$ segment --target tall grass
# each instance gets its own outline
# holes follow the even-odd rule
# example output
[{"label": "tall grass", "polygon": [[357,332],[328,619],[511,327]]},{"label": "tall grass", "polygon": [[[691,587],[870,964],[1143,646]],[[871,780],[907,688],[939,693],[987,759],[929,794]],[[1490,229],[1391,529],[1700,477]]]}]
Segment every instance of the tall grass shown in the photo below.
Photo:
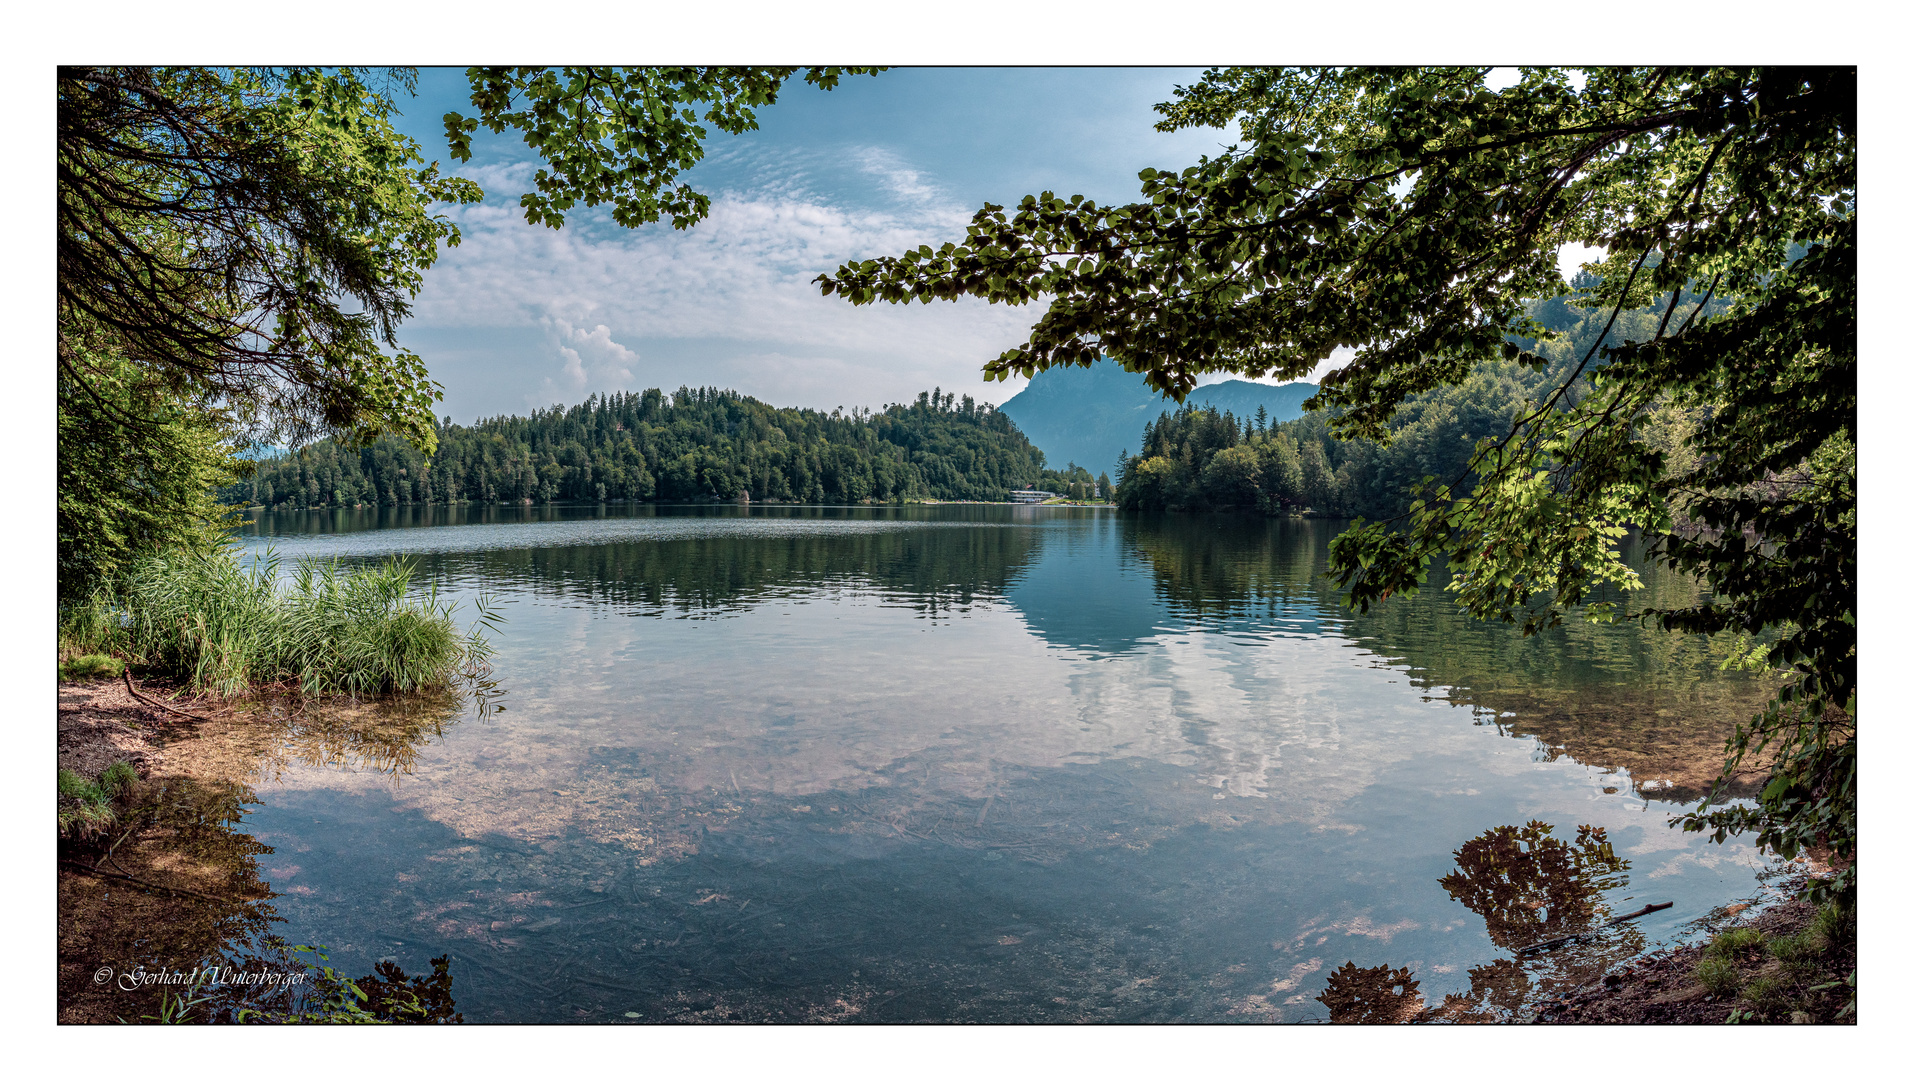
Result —
[{"label": "tall grass", "polygon": [[268,552],[246,569],[231,554],[170,553],[145,557],[64,618],[62,651],[107,651],[179,678],[194,692],[234,697],[261,686],[293,684],[306,693],[368,694],[444,687],[460,674],[481,676],[492,651],[485,634],[502,620],[480,599],[478,624],[461,633],[452,617],[457,605],[438,601],[434,590],[413,597],[414,564],[396,559],[374,566],[346,570],[334,562],[300,562],[281,583],[277,554]]}]

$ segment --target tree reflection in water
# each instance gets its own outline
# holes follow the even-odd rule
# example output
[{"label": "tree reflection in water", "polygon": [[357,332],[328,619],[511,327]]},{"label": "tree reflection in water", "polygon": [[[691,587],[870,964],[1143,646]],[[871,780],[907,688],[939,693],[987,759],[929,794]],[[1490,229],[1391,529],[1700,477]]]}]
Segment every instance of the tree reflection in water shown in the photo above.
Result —
[{"label": "tree reflection in water", "polygon": [[[339,988],[310,981],[310,965],[276,931],[275,891],[261,878],[257,858],[273,852],[244,829],[245,808],[260,801],[247,779],[280,771],[291,763],[409,773],[421,747],[440,735],[462,710],[461,696],[414,696],[370,702],[340,699],[282,700],[243,720],[254,737],[186,740],[170,748],[179,757],[190,757],[208,776],[156,775],[133,786],[118,808],[122,827],[112,835],[59,842],[59,1020],[68,1023],[135,1021],[159,1016],[166,1001],[190,994],[195,1000],[187,1020],[232,1021],[242,1014],[261,1022],[282,1021],[311,1011],[314,1001]],[[409,975],[388,960],[355,980],[368,996],[364,1007],[375,1018],[402,1023],[461,1023],[452,997],[448,955],[433,960],[430,976]],[[485,717],[494,707],[495,687],[478,685],[475,714]],[[184,983],[144,983],[144,974],[187,972]],[[283,977],[306,971],[306,982],[286,984]],[[213,971],[222,975],[193,982],[194,974]],[[251,983],[262,973],[279,973],[277,978]]]},{"label": "tree reflection in water", "polygon": [[1359,968],[1348,962],[1333,972],[1320,1001],[1328,1007],[1332,1023],[1490,1022],[1515,1016],[1532,1002],[1589,979],[1646,947],[1645,934],[1632,923],[1620,924],[1550,950],[1526,954],[1519,951],[1556,938],[1593,930],[1612,914],[1603,896],[1627,884],[1630,863],[1616,855],[1603,829],[1581,825],[1572,844],[1554,836],[1550,824],[1534,820],[1523,826],[1499,826],[1467,842],[1455,852],[1456,869],[1438,880],[1451,897],[1482,917],[1492,942],[1512,954],[1469,969],[1470,990],[1446,996],[1436,1008],[1427,1007],[1408,968]]},{"label": "tree reflection in water", "polygon": [[1418,989],[1420,983],[1411,977],[1407,966],[1393,971],[1386,965],[1362,969],[1351,963],[1345,963],[1330,974],[1325,991],[1317,998],[1329,1008],[1331,1023],[1376,1024],[1408,1023],[1424,1011],[1424,1000]]},{"label": "tree reflection in water", "polygon": [[352,698],[344,696],[313,698],[290,694],[262,698],[242,713],[204,727],[197,738],[178,745],[168,753],[185,759],[184,771],[254,783],[272,783],[294,768],[412,774],[423,750],[468,716],[485,723],[504,709],[505,692],[494,681],[470,679],[447,691]]},{"label": "tree reflection in water", "polygon": [[[386,698],[346,707],[339,703],[314,708],[302,702],[289,702],[284,718],[284,742],[261,758],[260,768],[277,771],[292,761],[307,768],[359,769],[405,775],[413,772],[420,751],[434,739],[442,739],[447,726],[455,723],[462,708],[462,695],[444,694]],[[478,715],[486,720],[495,707],[488,695],[477,695]]]}]

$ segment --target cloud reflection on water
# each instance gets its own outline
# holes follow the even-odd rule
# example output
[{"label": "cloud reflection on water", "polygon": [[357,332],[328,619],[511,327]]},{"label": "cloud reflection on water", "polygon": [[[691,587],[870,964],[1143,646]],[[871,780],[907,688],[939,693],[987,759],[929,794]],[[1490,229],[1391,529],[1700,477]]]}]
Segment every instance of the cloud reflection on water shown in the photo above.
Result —
[{"label": "cloud reflection on water", "polygon": [[[1325,966],[1369,972],[1404,959],[1418,980],[1478,1017],[1517,1008],[1549,977],[1526,965],[1495,971],[1498,929],[1464,930],[1419,890],[1457,840],[1533,811],[1601,829],[1645,875],[1680,858],[1698,840],[1665,827],[1614,773],[1646,759],[1650,726],[1610,722],[1689,694],[1717,707],[1746,684],[1713,678],[1700,657],[1664,652],[1629,625],[1549,649],[1448,620],[1434,591],[1368,618],[1345,615],[1319,581],[1328,525],[1198,517],[1131,518],[1087,511],[691,509],[629,513],[581,509],[468,529],[396,529],[279,540],[284,554],[419,551],[424,574],[455,594],[489,586],[513,599],[496,663],[511,710],[491,723],[449,727],[395,775],[292,762],[274,782],[284,804],[430,824],[428,858],[393,844],[376,858],[413,880],[376,904],[380,926],[540,955],[553,946],[516,928],[543,925],[557,904],[642,903],[636,884],[675,872],[739,905],[754,890],[778,889],[768,866],[911,868],[894,888],[967,889],[965,862],[997,876],[1025,866],[1075,882],[1088,867],[1141,867],[1184,886],[1169,936],[1175,956],[1231,941],[1221,992],[1174,990],[1175,1001],[1223,1000],[1198,1016],[1291,1020],[1312,1011]],[[1005,918],[985,939],[999,964],[1029,947],[1064,967],[1098,935],[1124,942],[1139,901],[1112,885],[1113,913],[1071,912],[1065,934]],[[1516,700],[1539,727],[1544,699],[1575,708],[1568,737],[1607,731],[1590,768],[1519,732],[1525,720],[1489,709],[1490,700]],[[1724,891],[1749,868],[1727,863],[1676,883],[1678,889]],[[723,900],[697,904],[690,920],[721,940]],[[892,911],[890,931],[930,942],[938,931]],[[1621,672],[1619,686],[1576,660],[1576,648]],[[615,963],[648,965],[637,934]],[[1120,952],[1118,970],[1149,980],[1135,952]],[[1130,1003],[1154,991],[1105,989],[1103,1001]],[[311,917],[351,925],[346,909],[313,907]],[[1040,901],[1003,891],[998,902],[1021,910]],[[1718,713],[1675,723],[1716,726]],[[302,830],[288,811],[274,827]]]}]

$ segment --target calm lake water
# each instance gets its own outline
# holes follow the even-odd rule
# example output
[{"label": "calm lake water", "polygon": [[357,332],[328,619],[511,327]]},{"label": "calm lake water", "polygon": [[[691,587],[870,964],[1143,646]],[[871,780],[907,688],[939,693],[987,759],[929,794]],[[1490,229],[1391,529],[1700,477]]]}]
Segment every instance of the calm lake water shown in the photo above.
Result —
[{"label": "calm lake water", "polygon": [[[1746,843],[1713,844],[1670,823],[1712,771],[1724,734],[1767,690],[1720,668],[1709,644],[1621,624],[1524,640],[1514,628],[1467,621],[1436,588],[1359,617],[1340,608],[1322,573],[1335,523],[1064,508],[950,506],[917,508],[639,507],[317,512],[255,516],[243,542],[286,559],[415,557],[420,581],[465,604],[487,591],[509,620],[496,641],[497,697],[438,710],[351,710],[286,726],[243,767],[254,797],[246,828],[273,851],[257,860],[288,940],[321,943],[351,973],[389,956],[414,973],[449,952],[457,1004],[470,1021],[1297,1021],[1397,1017],[1390,1002],[1421,1000],[1450,1019],[1501,1018],[1600,972],[1599,964],[1694,931],[1721,906],[1755,897],[1769,865]],[[1675,906],[1582,942],[1523,957],[1516,950],[1666,900]],[[1635,605],[1674,597],[1685,583],[1654,579]]]}]

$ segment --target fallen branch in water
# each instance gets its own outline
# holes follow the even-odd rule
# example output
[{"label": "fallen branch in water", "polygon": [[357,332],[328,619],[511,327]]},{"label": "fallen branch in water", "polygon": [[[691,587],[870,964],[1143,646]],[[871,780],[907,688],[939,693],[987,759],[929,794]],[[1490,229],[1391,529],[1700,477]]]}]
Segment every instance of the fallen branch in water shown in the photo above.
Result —
[{"label": "fallen branch in water", "polygon": [[129,671],[122,671],[122,676],[128,690],[136,700],[179,716],[204,722],[210,720],[208,718],[185,712],[156,699],[147,696],[137,689],[133,683]]},{"label": "fallen branch in water", "polygon": [[1647,905],[1641,910],[1613,918],[1601,926],[1594,929],[1541,942],[1518,950],[1517,955],[1528,955],[1597,934],[1616,924],[1632,920],[1656,911],[1672,907],[1673,901]]},{"label": "fallen branch in water", "polygon": [[109,879],[126,881],[148,889],[153,889],[220,903],[244,903],[244,899],[229,897],[220,897],[181,888],[150,882],[127,873],[111,871],[68,860],[59,860],[59,865],[81,872]]}]

